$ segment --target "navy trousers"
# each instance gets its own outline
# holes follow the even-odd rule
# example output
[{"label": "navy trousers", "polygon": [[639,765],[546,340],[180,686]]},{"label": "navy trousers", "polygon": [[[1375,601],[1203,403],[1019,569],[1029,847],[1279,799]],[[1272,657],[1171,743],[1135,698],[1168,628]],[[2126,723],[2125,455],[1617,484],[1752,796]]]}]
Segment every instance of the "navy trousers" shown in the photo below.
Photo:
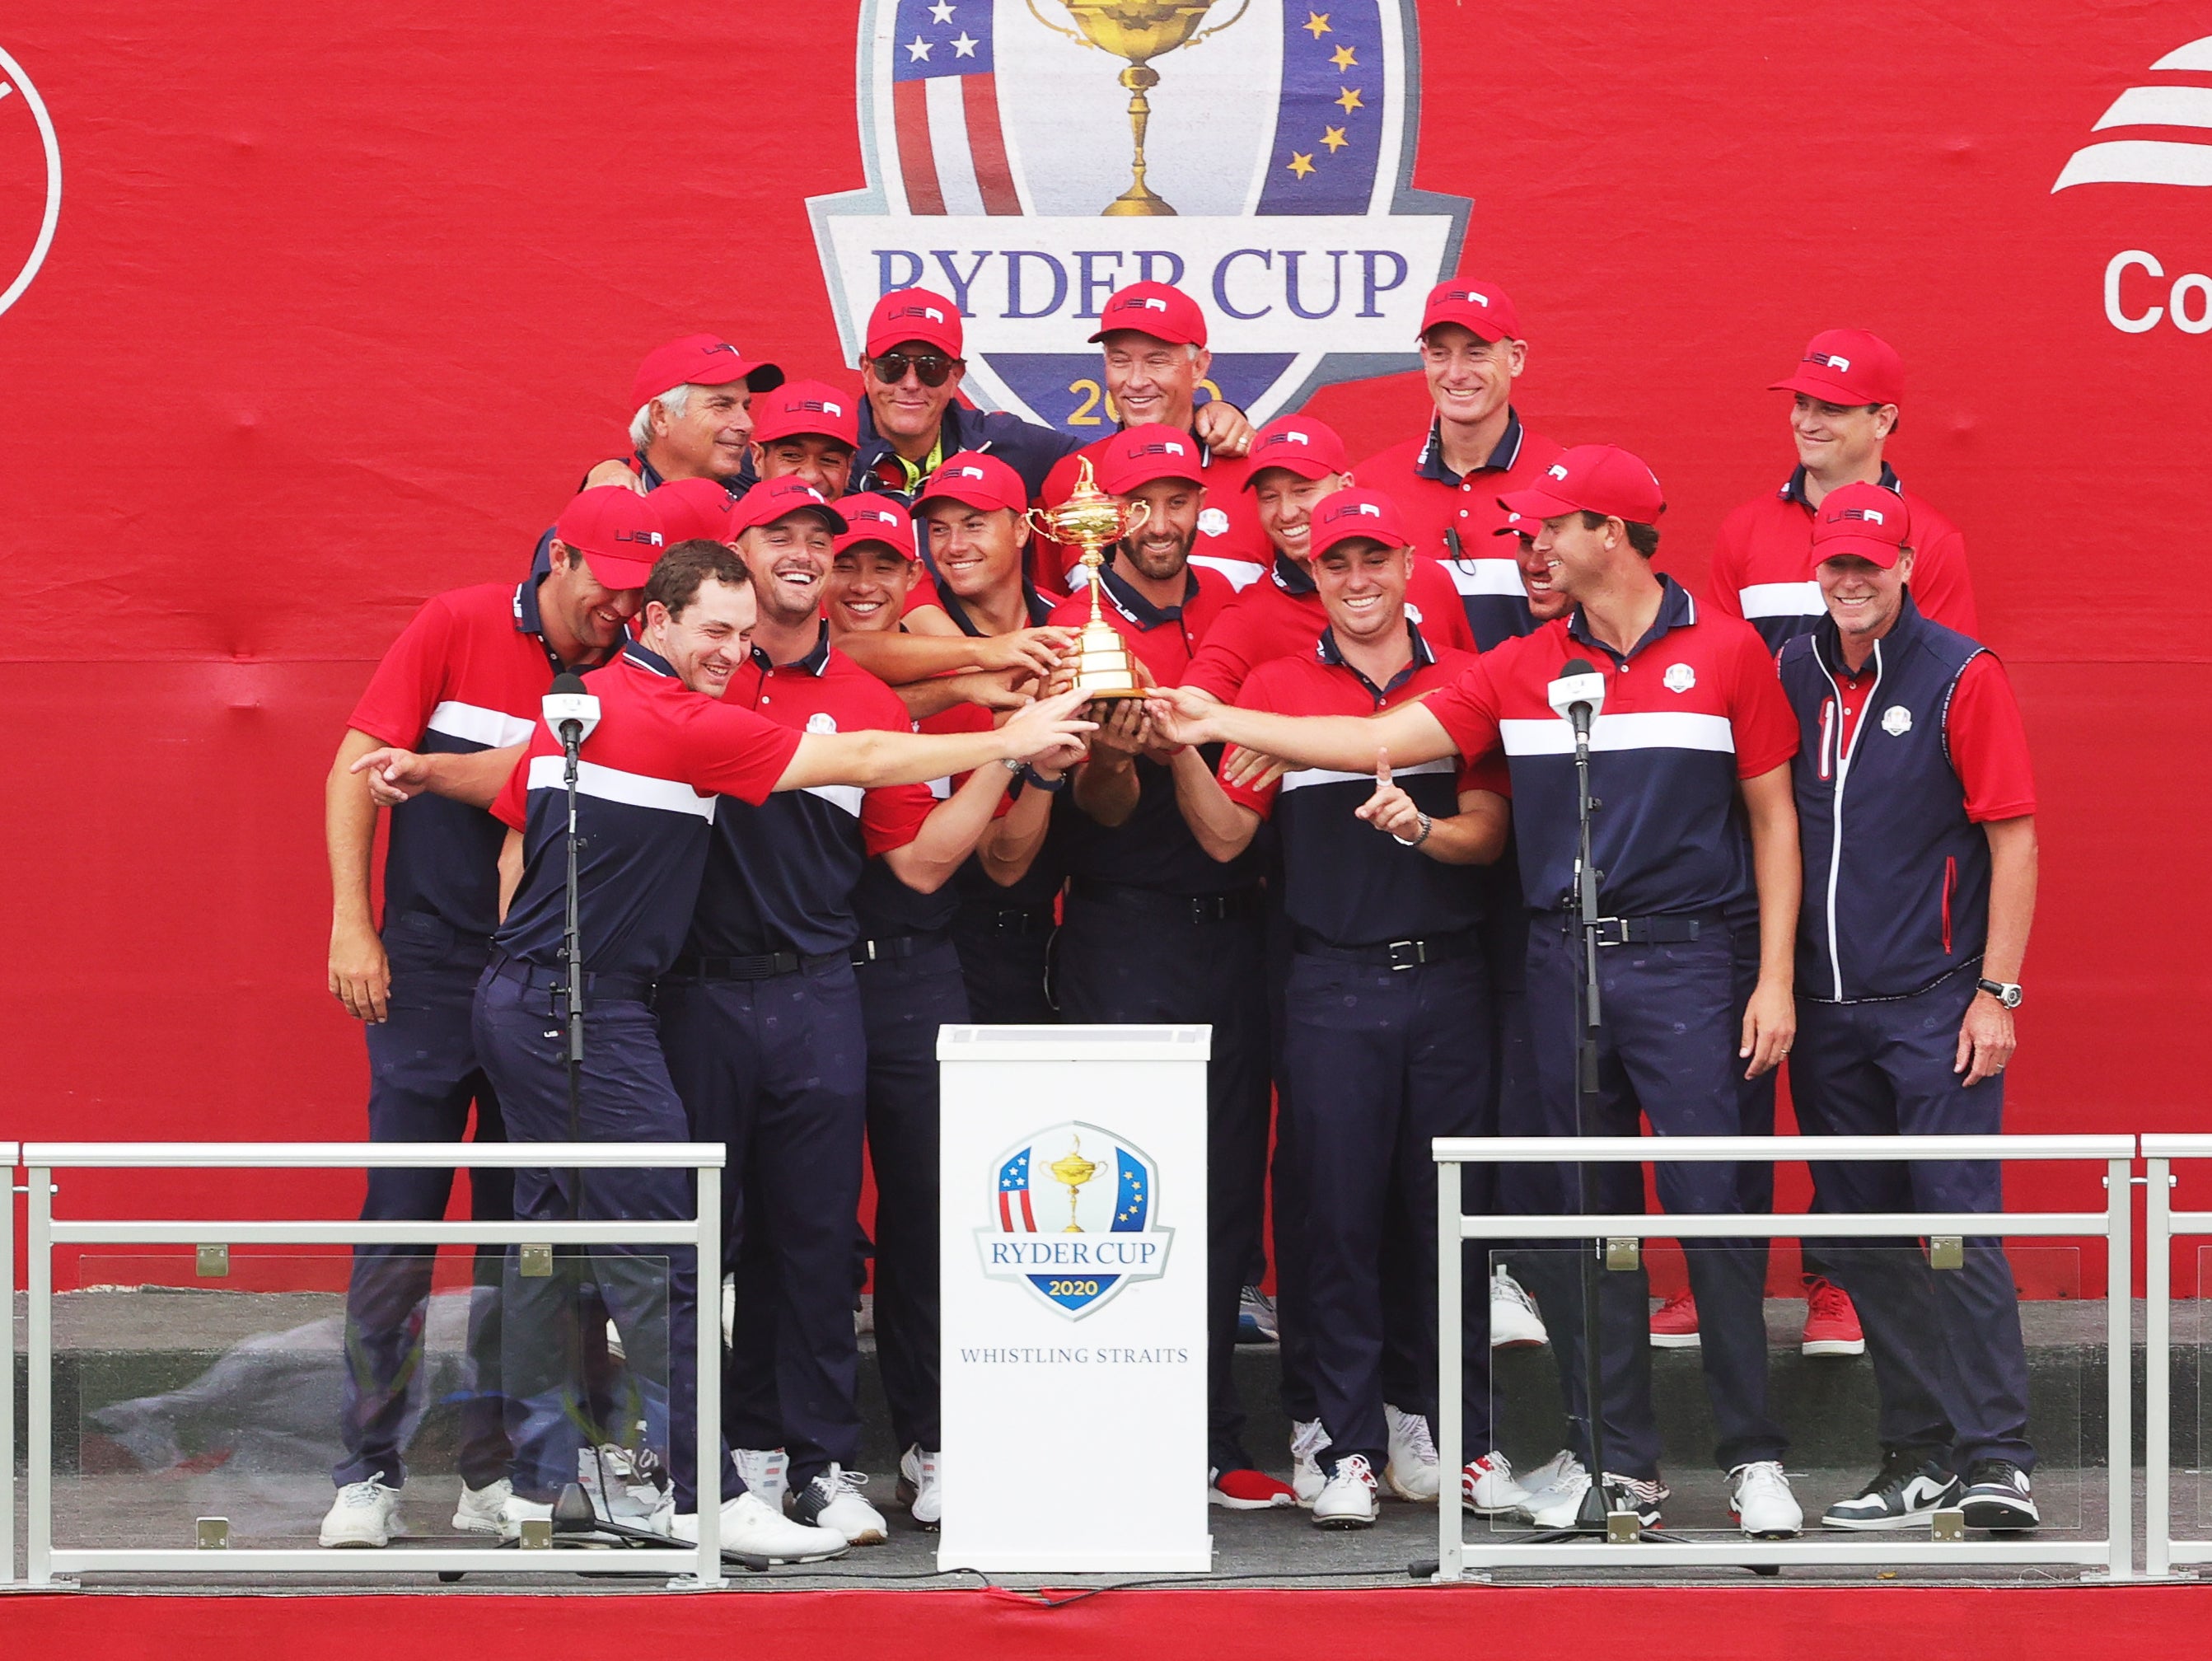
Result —
[{"label": "navy trousers", "polygon": [[[1844,1238],[1826,1243],[1825,1268],[1854,1298],[1868,1341],[1880,1398],[1879,1436],[1885,1450],[1917,1449],[1962,1472],[1976,1459],[2000,1457],[2032,1469],[2035,1453],[2027,1437],[2028,1378],[2014,1283],[2000,1237],[1967,1237],[1960,1270],[1932,1270],[1917,1241]],[[1841,1005],[1802,999],[1791,1062],[1793,1091],[1801,1127],[1808,1135],[1996,1135],[2002,1130],[2003,1075],[1966,1087],[1953,1069],[1960,1027],[1978,987],[1972,967],[1914,996]],[[2002,1168],[1995,1162],[1902,1162],[1830,1164],[1818,1167],[1826,1210],[1835,1211],[2000,1211]]]},{"label": "navy trousers", "polygon": [[[1479,956],[1401,970],[1299,953],[1288,975],[1285,1051],[1293,1083],[1291,1114],[1301,1182],[1307,1194],[1305,1262],[1312,1325],[1308,1353],[1330,1462],[1361,1452],[1381,1471],[1388,1449],[1383,1402],[1436,1419],[1436,1177],[1430,1142],[1436,1136],[1494,1134],[1493,1061],[1487,1041],[1489,985]],[[1487,1249],[1470,1243],[1463,1250],[1462,1463],[1491,1451]],[[1403,1378],[1386,1379],[1385,1241],[1395,1237],[1405,1247],[1386,1268],[1406,1308],[1395,1317],[1411,1364]],[[1468,1167],[1464,1204],[1487,1210],[1491,1167]]]},{"label": "navy trousers", "polygon": [[[658,1003],[670,1071],[697,1140],[726,1143],[726,1201],[730,1262],[740,1281],[737,1348],[768,1342],[775,1355],[773,1397],[760,1400],[762,1368],[733,1367],[733,1377],[756,1381],[736,1388],[724,1421],[735,1433],[740,1411],[781,1425],[776,1441],[746,1439],[738,1445],[787,1447],[793,1487],[801,1487],[832,1463],[853,1469],[859,1456],[858,1352],[853,1318],[854,1228],[859,1202],[866,1102],[866,1048],[860,996],[851,965],[842,959],[821,968],[755,981],[665,978]],[[773,1318],[754,1308],[746,1288],[773,1287]]]},{"label": "navy trousers", "polygon": [[954,920],[953,934],[972,1020],[984,1025],[1035,1025],[1056,1023],[1060,1018],[1047,989],[1051,950],[1055,933],[1049,908],[995,908],[964,901]]},{"label": "navy trousers", "polygon": [[879,960],[856,969],[866,1036],[867,1140],[877,1189],[874,1325],[879,1365],[897,1445],[940,1450],[939,1198],[940,1101],[937,1043],[939,1026],[968,1022],[969,1008],[954,948],[945,940],[904,959]]},{"label": "navy trousers", "polygon": [[[372,1078],[368,1115],[371,1142],[459,1142],[465,1138],[473,1104],[480,1142],[506,1140],[498,1098],[479,1061],[471,1022],[475,985],[489,956],[487,939],[464,937],[429,914],[410,913],[388,918],[382,935],[392,974],[387,1021],[364,1026]],[[394,1488],[405,1482],[404,1449],[423,1409],[424,1329],[436,1247],[367,1245],[356,1248],[348,1292],[342,1438],[345,1457],[331,1473],[340,1486],[378,1476]],[[467,1326],[468,1381],[459,1409],[459,1467],[468,1487],[480,1488],[507,1475],[510,1457],[500,1368],[501,1247],[477,1248]],[[380,1168],[368,1171],[363,1220],[436,1220],[445,1217],[454,1175],[451,1170]],[[507,1170],[470,1170],[471,1217],[478,1221],[506,1221],[513,1215],[513,1173]]]},{"label": "navy trousers", "polygon": [[1210,1462],[1218,1469],[1242,1469],[1252,1463],[1242,1444],[1243,1415],[1232,1372],[1241,1291],[1251,1240],[1261,1213],[1267,1160],[1269,1060],[1263,922],[1258,913],[1202,922],[1168,915],[1171,896],[1156,915],[1104,903],[1071,891],[1055,948],[1054,983],[1062,1020],[1073,1024],[1211,1024],[1212,1031],[1208,1075],[1208,1197],[1207,1270]]},{"label": "navy trousers", "polygon": [[[580,1382],[603,1321],[611,1317],[623,1342],[634,1400],[617,1408],[646,1421],[646,1444],[665,1461],[680,1512],[696,1512],[696,1255],[690,1247],[616,1245],[581,1249],[553,1277],[522,1276],[515,1251],[506,1256],[503,1362],[515,1427],[513,1479],[519,1495],[545,1502],[576,1477],[578,1451],[623,1428],[598,1424]],[[554,995],[501,975],[496,964],[478,982],[473,1024],[480,1054],[505,1109],[509,1135],[517,1143],[569,1140],[564,1016]],[[583,1141],[686,1141],[692,1136],[659,1043],[653,1011],[641,1000],[588,1000],[580,1125]],[[514,1213],[520,1220],[566,1220],[573,1205],[581,1220],[682,1220],[694,1215],[693,1181],[687,1170],[668,1169],[583,1171],[580,1203],[571,1170],[518,1171]],[[723,1500],[743,1491],[725,1457]]]},{"label": "navy trousers", "polygon": [[[1696,941],[1600,948],[1601,1032],[1597,1089],[1581,1126],[1582,1135],[1637,1135],[1640,1113],[1658,1136],[1744,1135],[1744,1066],[1737,1055],[1742,1013],[1757,978],[1756,928],[1707,923]],[[1716,1462],[1724,1472],[1747,1462],[1780,1459],[1787,1439],[1767,1412],[1767,1360],[1763,1306],[1767,1242],[1756,1239],[1682,1242],[1700,1317],[1703,1366],[1718,1433]],[[1647,1275],[1641,1269],[1601,1273],[1599,1292],[1606,1468],[1644,1481],[1656,1477],[1661,1443],[1651,1406]],[[1551,1134],[1577,1134],[1575,1000],[1583,966],[1581,942],[1552,914],[1534,916],[1529,932],[1527,983],[1538,1075]],[[1579,1273],[1545,1277],[1548,1324],[1577,1419],[1577,1456],[1589,1461]],[[1656,1164],[1659,1201],[1668,1213],[1729,1215],[1744,1210],[1738,1168],[1729,1164]],[[1626,1164],[1589,1166],[1593,1209],[1601,1213],[1641,1213],[1644,1195],[1639,1167]],[[1575,1172],[1568,1166],[1561,1177],[1571,1198]]]},{"label": "navy trousers", "polygon": [[1266,918],[1270,1068],[1274,1093],[1274,1142],[1268,1174],[1273,1256],[1275,1272],[1281,1405],[1293,1424],[1321,1417],[1313,1384],[1309,1343],[1310,1319],[1305,1302],[1305,1198],[1299,1183],[1291,1102],[1293,1087],[1285,1053],[1286,985],[1293,955],[1291,928],[1280,902],[1283,879],[1279,860],[1271,864],[1269,898]]}]

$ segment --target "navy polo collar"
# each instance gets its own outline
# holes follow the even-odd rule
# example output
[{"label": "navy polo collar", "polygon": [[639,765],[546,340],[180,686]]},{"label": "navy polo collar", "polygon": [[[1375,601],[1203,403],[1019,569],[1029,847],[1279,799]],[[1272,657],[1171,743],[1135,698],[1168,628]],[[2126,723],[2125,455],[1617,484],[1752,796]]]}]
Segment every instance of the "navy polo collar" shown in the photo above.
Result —
[{"label": "navy polo collar", "polygon": [[664,678],[677,679],[676,672],[667,660],[639,641],[633,638],[625,642],[621,654],[623,660],[634,667]]},{"label": "navy polo collar", "polygon": [[[1804,484],[1807,471],[1801,463],[1778,492],[1779,499],[1794,502],[1810,511],[1812,507],[1805,494]],[[1901,484],[1888,463],[1884,460],[1877,484],[1901,497],[1903,494]]]},{"label": "navy polo collar", "polygon": [[1629,660],[1674,629],[1692,626],[1697,621],[1694,599],[1669,576],[1662,574],[1657,577],[1662,591],[1660,607],[1652,625],[1625,655],[1595,637],[1588,629],[1583,608],[1577,604],[1571,615],[1567,632],[1572,640],[1594,650],[1602,651],[1620,663]]},{"label": "navy polo collar", "polygon": [[1389,695],[1398,690],[1419,672],[1437,660],[1419,628],[1409,617],[1406,624],[1412,650],[1412,661],[1393,677],[1388,685],[1378,689],[1364,673],[1345,660],[1337,642],[1332,624],[1323,630],[1316,646],[1316,657],[1322,664],[1341,670],[1356,678],[1380,709]]},{"label": "navy polo collar", "polygon": [[816,642],[807,653],[792,662],[781,665],[775,664],[761,647],[755,645],[750,648],[751,660],[764,674],[780,670],[799,671],[818,678],[823,674],[828,661],[830,648],[830,625],[824,621],[820,624]]},{"label": "navy polo collar", "polygon": [[[1464,476],[1452,472],[1443,459],[1440,417],[1432,417],[1429,433],[1414,463],[1414,470],[1419,476],[1455,486],[1461,483]],[[1526,435],[1516,411],[1509,406],[1509,422],[1499,441],[1478,472],[1508,471],[1518,459]]]},{"label": "navy polo collar", "polygon": [[[975,624],[958,599],[950,590],[940,584],[939,590],[939,604],[963,634],[971,638],[984,638],[984,631]],[[1031,627],[1042,626],[1049,621],[1054,607],[1040,595],[1030,579],[1025,574],[1022,583],[1025,608]]]},{"label": "navy polo collar", "polygon": [[1291,595],[1303,597],[1315,593],[1317,588],[1309,572],[1302,569],[1286,555],[1277,552],[1271,576],[1278,587]]},{"label": "navy polo collar", "polygon": [[1164,608],[1154,605],[1109,563],[1098,569],[1104,596],[1131,622],[1146,632],[1159,626],[1181,624],[1186,606],[1197,597],[1200,587],[1195,572],[1187,568],[1183,599],[1177,605]]}]

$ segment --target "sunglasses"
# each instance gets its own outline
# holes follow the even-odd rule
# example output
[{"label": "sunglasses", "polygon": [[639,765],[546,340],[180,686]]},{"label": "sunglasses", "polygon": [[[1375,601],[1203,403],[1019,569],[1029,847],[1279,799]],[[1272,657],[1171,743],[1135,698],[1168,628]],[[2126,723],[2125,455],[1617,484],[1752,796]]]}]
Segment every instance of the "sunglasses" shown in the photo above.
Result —
[{"label": "sunglasses", "polygon": [[882,354],[870,361],[872,372],[880,382],[889,386],[902,381],[911,367],[922,386],[933,389],[945,384],[957,360],[933,353],[910,356],[896,351]]}]

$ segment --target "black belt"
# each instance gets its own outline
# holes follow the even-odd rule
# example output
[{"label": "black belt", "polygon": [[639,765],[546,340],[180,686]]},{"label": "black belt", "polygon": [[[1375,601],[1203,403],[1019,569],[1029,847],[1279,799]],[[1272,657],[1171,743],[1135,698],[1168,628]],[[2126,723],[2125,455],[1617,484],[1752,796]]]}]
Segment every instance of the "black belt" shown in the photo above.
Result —
[{"label": "black belt", "polygon": [[1053,906],[1048,904],[1032,907],[991,907],[977,904],[963,906],[957,919],[960,926],[1006,934],[1025,935],[1048,933],[1056,926]]},{"label": "black belt", "polygon": [[876,962],[907,960],[951,942],[950,935],[941,931],[876,939],[865,939],[855,943],[849,954],[852,964],[856,968]]},{"label": "black belt", "polygon": [[760,981],[796,973],[810,973],[834,965],[849,964],[848,952],[822,953],[775,952],[741,957],[679,957],[667,978],[747,982]]},{"label": "black belt", "polygon": [[1403,970],[1480,955],[1483,948],[1480,935],[1473,930],[1424,938],[1411,938],[1360,946],[1338,945],[1302,928],[1294,932],[1294,947],[1297,953],[1336,961]]},{"label": "black belt", "polygon": [[1258,886],[1218,893],[1203,894],[1176,894],[1077,878],[1069,888],[1072,897],[1153,918],[1198,925],[1261,916],[1265,907],[1264,891]]},{"label": "black belt", "polygon": [[[1706,930],[1717,928],[1725,932],[1729,926],[1726,913],[1715,910],[1689,913],[1667,914],[1641,917],[1608,917],[1598,919],[1597,944],[1602,946],[1656,944],[1681,944],[1697,941]],[[1571,935],[1578,930],[1580,920],[1571,912],[1559,912],[1562,932]]]},{"label": "black belt", "polygon": [[[550,967],[503,956],[492,960],[490,973],[530,989],[556,992],[566,990],[569,975],[564,967]],[[653,977],[586,971],[582,979],[586,999],[651,1002],[654,987]]]}]

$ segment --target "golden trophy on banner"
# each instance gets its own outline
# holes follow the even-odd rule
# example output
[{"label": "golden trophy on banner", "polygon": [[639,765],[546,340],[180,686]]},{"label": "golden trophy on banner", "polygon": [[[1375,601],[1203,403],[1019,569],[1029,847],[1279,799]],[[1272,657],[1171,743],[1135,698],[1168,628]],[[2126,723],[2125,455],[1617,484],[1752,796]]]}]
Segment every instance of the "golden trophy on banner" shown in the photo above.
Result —
[{"label": "golden trophy on banner", "polygon": [[1133,179],[1129,188],[1103,210],[1103,216],[1174,216],[1176,210],[1148,188],[1144,147],[1150,113],[1146,92],[1159,82],[1159,73],[1149,66],[1152,59],[1215,34],[1239,21],[1251,3],[1247,0],[1228,21],[1202,30],[1199,27],[1215,0],[1060,0],[1082,31],[1079,34],[1044,16],[1035,0],[1029,0],[1030,9],[1040,22],[1084,44],[1127,61],[1118,80],[1130,93],[1128,113],[1133,137]]},{"label": "golden trophy on banner", "polygon": [[1108,548],[1145,523],[1150,512],[1147,503],[1121,504],[1097,487],[1091,463],[1087,457],[1080,460],[1075,487],[1066,501],[1054,509],[1030,509],[1026,516],[1033,532],[1078,547],[1089,578],[1090,618],[1079,634],[1072,678],[1063,683],[1084,692],[1086,701],[1143,697],[1144,681],[1123,638],[1103,616],[1101,575]]},{"label": "golden trophy on banner", "polygon": [[1070,1153],[1053,1163],[1048,1168],[1053,1177],[1069,1189],[1070,1220],[1064,1232],[1084,1232],[1076,1219],[1079,1189],[1097,1172],[1098,1165],[1081,1155],[1079,1136],[1073,1136]]}]

